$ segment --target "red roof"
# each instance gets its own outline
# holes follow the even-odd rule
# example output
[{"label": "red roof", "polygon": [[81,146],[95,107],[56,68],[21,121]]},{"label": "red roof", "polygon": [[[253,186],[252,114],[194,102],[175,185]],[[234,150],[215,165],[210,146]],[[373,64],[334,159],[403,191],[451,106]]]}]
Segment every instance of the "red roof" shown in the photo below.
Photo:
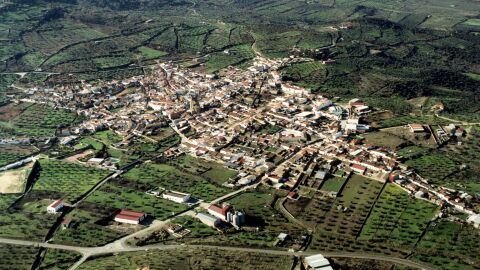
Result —
[{"label": "red roof", "polygon": [[293,198],[295,198],[297,195],[297,193],[292,191],[288,193],[288,197]]},{"label": "red roof", "polygon": [[353,164],[351,167],[355,169],[362,170],[366,170],[366,167],[356,164]]},{"label": "red roof", "polygon": [[216,205],[210,205],[208,209],[214,212],[218,213],[222,215],[226,215],[226,214],[231,207],[230,205],[225,205],[224,207],[220,207]]},{"label": "red roof", "polygon": [[54,208],[55,210],[60,204],[61,206],[62,202],[61,200],[57,200],[51,204],[50,207]]},{"label": "red roof", "polygon": [[141,212],[136,212],[128,210],[122,210],[114,217],[116,218],[130,220],[134,220],[134,221],[138,220],[142,217],[145,216],[145,213]]}]

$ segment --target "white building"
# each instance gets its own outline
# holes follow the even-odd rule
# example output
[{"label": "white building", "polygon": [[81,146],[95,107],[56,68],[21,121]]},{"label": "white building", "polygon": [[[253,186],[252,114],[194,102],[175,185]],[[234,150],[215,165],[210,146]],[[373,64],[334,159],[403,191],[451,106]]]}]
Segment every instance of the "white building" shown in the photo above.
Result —
[{"label": "white building", "polygon": [[470,215],[467,220],[467,222],[471,223],[475,228],[480,228],[480,214],[476,214],[474,215]]},{"label": "white building", "polygon": [[213,216],[206,214],[202,213],[198,213],[196,216],[196,218],[200,220],[203,223],[211,227],[215,227],[219,225],[221,221],[217,218]]},{"label": "white building", "polygon": [[321,270],[333,270],[333,269],[330,265],[330,263],[323,255],[319,254],[317,255],[313,255],[305,258],[305,261],[308,266],[308,269]]},{"label": "white building", "polygon": [[47,207],[47,212],[50,213],[58,213],[64,206],[63,202],[61,200],[57,200],[55,201]]},{"label": "white building", "polygon": [[179,203],[185,203],[190,200],[191,196],[190,194],[172,191],[167,191],[162,194],[162,198],[173,201]]}]

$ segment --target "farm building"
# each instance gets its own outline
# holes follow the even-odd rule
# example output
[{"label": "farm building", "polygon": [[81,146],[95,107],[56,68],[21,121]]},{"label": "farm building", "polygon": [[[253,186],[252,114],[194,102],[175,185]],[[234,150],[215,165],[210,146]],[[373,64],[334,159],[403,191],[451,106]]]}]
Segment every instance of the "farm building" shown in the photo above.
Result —
[{"label": "farm building", "polygon": [[196,216],[196,218],[200,220],[203,223],[211,227],[215,227],[219,225],[221,220],[213,216],[206,214],[202,213],[198,213]]},{"label": "farm building", "polygon": [[411,132],[416,133],[424,132],[425,131],[423,125],[419,124],[411,124],[407,125],[409,126]]},{"label": "farm building", "polygon": [[191,196],[190,194],[172,191],[167,191],[162,194],[162,198],[173,201],[179,203],[186,203],[189,199],[190,201]]},{"label": "farm building", "polygon": [[306,267],[307,269],[320,270],[333,270],[333,269],[330,265],[330,263],[323,255],[319,254],[317,255],[310,256],[305,258]]},{"label": "farm building", "polygon": [[223,220],[226,220],[227,216],[227,214],[231,208],[231,206],[227,204],[223,204],[222,207],[221,207],[213,204],[209,206],[208,210],[209,214],[213,215],[214,216]]},{"label": "farm building", "polygon": [[115,217],[114,219],[116,222],[130,224],[136,225],[143,221],[145,219],[146,215],[145,213],[141,212],[137,212],[126,210],[121,210]]},{"label": "farm building", "polygon": [[61,200],[57,200],[55,201],[47,207],[47,212],[50,213],[58,213],[64,206],[63,202]]}]

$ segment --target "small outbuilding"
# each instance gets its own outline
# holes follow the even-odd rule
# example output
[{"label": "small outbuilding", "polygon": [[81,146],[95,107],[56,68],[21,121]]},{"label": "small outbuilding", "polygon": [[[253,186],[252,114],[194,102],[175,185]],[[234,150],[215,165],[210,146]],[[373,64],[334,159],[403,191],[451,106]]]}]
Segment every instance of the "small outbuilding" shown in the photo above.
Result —
[{"label": "small outbuilding", "polygon": [[50,213],[54,214],[59,212],[63,209],[64,205],[64,204],[61,200],[57,200],[55,201],[47,207],[47,212]]}]

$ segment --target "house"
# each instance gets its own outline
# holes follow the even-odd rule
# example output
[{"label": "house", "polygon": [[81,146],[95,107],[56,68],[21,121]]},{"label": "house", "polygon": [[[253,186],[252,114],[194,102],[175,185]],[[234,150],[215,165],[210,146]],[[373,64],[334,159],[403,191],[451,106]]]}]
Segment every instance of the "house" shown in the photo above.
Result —
[{"label": "house", "polygon": [[475,215],[470,215],[467,220],[467,222],[471,223],[474,227],[478,229],[479,227],[480,229],[480,214],[473,214]]},{"label": "house", "polygon": [[409,127],[411,132],[414,133],[418,133],[423,132],[425,131],[423,125],[419,124],[418,124],[412,123],[414,124],[409,124],[408,127]]},{"label": "house", "polygon": [[62,228],[65,229],[70,228],[74,225],[74,221],[73,220],[69,218],[65,218],[62,223]]},{"label": "house", "polygon": [[185,203],[190,200],[191,196],[190,194],[172,191],[167,191],[162,194],[162,198],[173,201],[179,203]]},{"label": "house", "polygon": [[202,213],[198,213],[196,216],[196,218],[200,220],[203,223],[211,227],[216,227],[220,224],[221,220],[213,216],[206,214]]},{"label": "house", "polygon": [[289,199],[293,199],[294,200],[298,198],[298,194],[296,192],[290,191],[292,192],[289,192],[287,196]]},{"label": "house", "polygon": [[59,212],[64,206],[63,202],[61,200],[57,200],[55,201],[47,207],[47,211],[48,213],[52,213],[54,214]]},{"label": "house", "polygon": [[314,255],[307,257],[305,257],[305,262],[307,266],[307,269],[322,270],[333,270],[333,269],[330,265],[330,263],[323,255],[319,254],[318,255]]},{"label": "house", "polygon": [[226,220],[227,213],[228,213],[231,208],[232,207],[228,204],[223,204],[222,207],[212,204],[208,208],[209,215],[210,214],[222,220]]},{"label": "house", "polygon": [[145,219],[146,215],[146,214],[142,212],[138,212],[127,210],[122,210],[115,216],[114,221],[121,223],[131,224],[135,225],[139,224]]},{"label": "house", "polygon": [[356,164],[355,164],[351,165],[351,167],[352,171],[356,172],[360,174],[364,174],[366,170],[366,167]]}]

